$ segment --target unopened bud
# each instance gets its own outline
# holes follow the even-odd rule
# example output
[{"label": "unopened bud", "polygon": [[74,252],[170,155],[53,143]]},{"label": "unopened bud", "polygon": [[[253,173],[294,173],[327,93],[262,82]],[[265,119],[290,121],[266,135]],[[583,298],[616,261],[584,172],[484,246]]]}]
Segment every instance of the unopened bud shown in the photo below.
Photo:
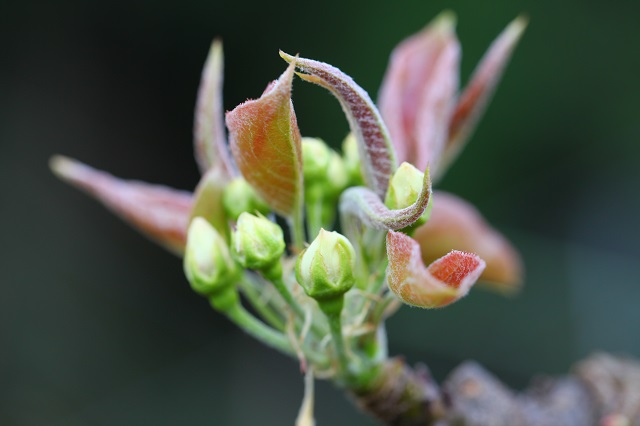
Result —
[{"label": "unopened bud", "polygon": [[349,178],[350,183],[357,186],[365,184],[361,169],[361,163],[358,150],[357,139],[352,133],[349,133],[343,142],[342,147],[343,157]]},{"label": "unopened bud", "polygon": [[302,137],[302,144],[303,172],[304,173],[305,183],[311,183],[319,181],[325,181],[330,162],[330,155],[331,151],[323,140],[318,138]]},{"label": "unopened bud", "polygon": [[349,177],[346,166],[341,156],[333,150],[330,150],[330,159],[327,171],[328,189],[331,195],[338,195],[349,185]]},{"label": "unopened bud", "polygon": [[[355,267],[355,250],[347,238],[336,232],[329,232],[321,229],[318,235],[308,248],[301,253],[298,258],[295,271],[297,280],[308,295],[317,301],[323,309],[323,302],[330,303],[338,298],[342,301],[341,296],[355,285],[355,280],[353,271]],[[340,310],[342,306],[340,302]]]},{"label": "unopened bud", "polygon": [[235,263],[231,257],[225,241],[215,229],[203,217],[195,217],[189,226],[184,261],[184,272],[194,291],[200,294],[208,296],[228,287],[232,284],[237,271]]},{"label": "unopened bud", "polygon": [[[416,202],[421,192],[424,181],[424,173],[420,172],[417,168],[407,162],[403,162],[395,172],[389,181],[389,185],[385,199],[385,204],[388,208],[393,210],[406,208]],[[429,217],[432,206],[430,199],[427,207],[422,215],[411,227],[413,229],[425,223]]]},{"label": "unopened bud", "polygon": [[232,234],[232,244],[233,256],[243,267],[251,269],[260,270],[266,269],[271,267],[279,261],[285,249],[285,244],[282,229],[275,223],[262,216],[256,216],[245,212],[240,215],[237,222],[237,228]]},{"label": "unopened bud", "polygon": [[232,220],[237,220],[241,213],[245,212],[254,213],[258,212],[264,214],[269,213],[269,206],[259,197],[255,191],[247,181],[241,177],[239,177],[230,182],[224,189],[222,203],[228,218]]}]

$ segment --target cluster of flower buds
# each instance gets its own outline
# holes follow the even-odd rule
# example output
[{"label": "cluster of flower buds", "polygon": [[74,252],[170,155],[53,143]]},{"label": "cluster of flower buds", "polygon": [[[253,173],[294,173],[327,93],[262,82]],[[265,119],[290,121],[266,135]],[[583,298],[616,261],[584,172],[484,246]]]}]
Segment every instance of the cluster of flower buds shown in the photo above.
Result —
[{"label": "cluster of flower buds", "polygon": [[[432,180],[441,176],[472,133],[526,24],[522,19],[515,19],[491,46],[463,92],[458,95],[458,69],[460,50],[451,14],[444,14],[395,49],[385,76],[378,108],[366,92],[342,71],[325,63],[280,53],[290,65],[278,79],[269,84],[260,98],[247,101],[223,116],[222,99],[222,45],[215,40],[203,72],[195,119],[195,152],[203,177],[193,194],[159,186],[125,181],[62,157],[53,159],[52,168],[59,176],[90,193],[144,233],[184,258],[185,275],[193,288],[247,332],[275,348],[299,358],[303,367],[353,389],[367,388],[387,356],[383,324],[398,300],[422,308],[441,308],[465,296],[476,280],[489,281],[508,291],[517,287],[522,272],[517,251],[468,204],[452,195],[432,190]],[[321,139],[301,137],[291,99],[291,89],[296,69],[300,79],[322,86],[338,99],[347,117],[351,131],[338,154]],[[343,235],[333,231],[338,212]],[[252,304],[254,315],[242,307]]]}]

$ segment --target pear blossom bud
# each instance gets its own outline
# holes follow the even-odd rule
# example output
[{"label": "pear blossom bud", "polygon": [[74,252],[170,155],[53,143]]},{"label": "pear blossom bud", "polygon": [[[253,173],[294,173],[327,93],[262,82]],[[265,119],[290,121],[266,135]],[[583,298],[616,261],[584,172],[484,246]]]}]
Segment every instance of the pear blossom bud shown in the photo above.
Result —
[{"label": "pear blossom bud", "polygon": [[326,179],[331,157],[331,151],[323,140],[318,138],[302,137],[302,144],[303,171],[305,183],[314,183],[319,181],[324,182]]},{"label": "pear blossom bud", "polygon": [[328,183],[328,191],[333,195],[339,195],[347,186],[349,182],[349,177],[347,169],[342,157],[332,150],[330,150],[330,159],[327,171]]},{"label": "pear blossom bud", "polygon": [[237,228],[232,234],[232,253],[234,257],[243,267],[251,269],[261,270],[270,268],[276,264],[284,252],[285,248],[285,243],[282,229],[275,223],[260,215],[256,216],[245,212],[240,215],[237,222]]},{"label": "pear blossom bud", "polygon": [[[342,296],[355,284],[355,280],[353,271],[355,267],[355,250],[347,238],[336,232],[329,232],[321,229],[318,235],[308,248],[299,255],[295,270],[297,280],[309,296],[319,302],[320,307],[324,310],[323,304],[332,304],[337,299],[342,300]],[[340,310],[343,303],[339,303]]]},{"label": "pear blossom bud", "polygon": [[[406,208],[416,202],[421,192],[424,180],[424,173],[420,172],[417,168],[407,162],[403,162],[390,179],[389,187],[385,199],[385,205],[390,209],[394,210]],[[430,215],[432,204],[431,199],[422,216],[415,222],[411,225],[411,229],[414,229],[426,222]]]},{"label": "pear blossom bud", "polygon": [[195,217],[191,223],[188,230],[187,241],[184,259],[184,268],[185,274],[194,291],[205,296],[210,296],[231,286],[236,275],[237,269],[224,240],[216,230],[203,217]]},{"label": "pear blossom bud", "polygon": [[357,140],[353,133],[349,133],[343,142],[342,146],[343,158],[351,184],[358,186],[364,184],[364,180],[361,169],[361,163],[358,150]]},{"label": "pear blossom bud", "polygon": [[270,210],[267,204],[259,197],[255,191],[247,181],[241,177],[239,177],[230,182],[224,189],[222,201],[224,209],[228,217],[233,220],[237,220],[241,213],[246,212],[267,214]]}]

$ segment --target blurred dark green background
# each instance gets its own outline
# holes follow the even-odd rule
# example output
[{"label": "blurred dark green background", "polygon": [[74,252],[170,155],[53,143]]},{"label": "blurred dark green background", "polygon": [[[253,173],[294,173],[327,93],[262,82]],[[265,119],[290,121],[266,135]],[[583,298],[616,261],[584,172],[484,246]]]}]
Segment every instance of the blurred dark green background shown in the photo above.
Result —
[{"label": "blurred dark green background", "polygon": [[[513,300],[477,290],[462,302],[435,313],[406,308],[388,324],[391,354],[404,354],[412,362],[427,361],[439,379],[463,359],[475,358],[515,387],[523,387],[534,373],[565,373],[573,361],[597,349],[640,356],[640,251],[638,247],[640,128],[638,100],[640,93],[640,3],[631,0],[603,1],[566,0],[301,2],[187,0],[180,2],[134,0],[104,1],[1,2],[0,7],[0,202],[2,254],[0,261],[0,425],[292,425],[302,396],[302,381],[296,363],[249,340],[190,291],[183,278],[181,261],[144,240],[90,199],[55,180],[46,167],[49,156],[60,152],[121,176],[192,189],[198,177],[191,146],[192,113],[201,67],[213,36],[224,37],[226,58],[225,108],[258,95],[284,68],[278,49],[330,62],[351,75],[375,98],[392,47],[447,7],[457,11],[463,52],[463,82],[493,37],[520,12],[528,14],[532,22],[472,143],[439,186],[476,203],[490,221],[517,244],[527,263],[526,288]],[[295,81],[294,98],[302,134],[321,137],[337,145],[348,128],[337,102],[323,90]],[[370,425],[332,385],[318,384],[317,417],[319,425]]]}]

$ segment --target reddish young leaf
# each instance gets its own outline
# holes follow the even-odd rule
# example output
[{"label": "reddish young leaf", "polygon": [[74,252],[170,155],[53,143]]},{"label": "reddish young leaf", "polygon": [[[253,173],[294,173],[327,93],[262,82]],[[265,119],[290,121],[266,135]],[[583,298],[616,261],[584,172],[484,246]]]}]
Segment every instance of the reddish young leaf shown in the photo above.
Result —
[{"label": "reddish young leaf", "polygon": [[475,254],[458,251],[453,251],[426,267],[422,261],[419,244],[409,236],[399,232],[389,231],[387,235],[387,254],[389,261],[387,272],[387,280],[390,290],[405,303],[422,308],[437,308],[446,306],[464,297],[480,275],[485,267],[484,261]]},{"label": "reddish young leaf", "polygon": [[349,223],[354,217],[371,228],[386,230],[390,229],[397,230],[405,228],[417,221],[422,215],[429,204],[431,193],[431,181],[429,175],[429,170],[427,169],[424,174],[424,178],[421,191],[416,200],[413,204],[405,208],[394,210],[390,210],[374,192],[367,188],[363,187],[351,187],[344,191],[341,197],[339,205],[341,217],[343,225]]},{"label": "reddish young leaf", "polygon": [[380,111],[389,129],[399,161],[409,161],[423,171],[428,164],[436,168],[447,139],[448,125],[453,109],[458,89],[458,73],[460,53],[460,46],[455,34],[455,17],[449,12],[445,12],[433,20],[424,30],[400,43],[393,51],[381,88],[379,100]]},{"label": "reddish young leaf", "polygon": [[347,117],[352,133],[356,137],[365,180],[366,184],[382,199],[385,195],[390,177],[397,167],[395,155],[389,134],[379,112],[367,93],[348,76],[338,69],[328,64],[313,60],[294,57],[280,51],[281,58],[293,64],[307,74],[297,74],[304,80],[319,85],[329,90],[339,101]]},{"label": "reddish young leaf", "polygon": [[291,100],[291,85],[295,66],[291,64],[275,83],[268,86],[264,94],[258,99],[245,102],[226,114],[226,122],[230,132],[230,144],[232,153],[243,176],[272,209],[281,215],[290,217],[299,214],[302,197],[302,177],[301,138]]},{"label": "reddish young leaf", "polygon": [[451,164],[473,132],[495,90],[498,83],[515,47],[526,27],[527,21],[524,17],[519,17],[510,23],[492,44],[477,67],[461,96],[457,104],[449,126],[449,138],[444,153],[440,169],[441,173]]},{"label": "reddish young leaf", "polygon": [[223,69],[223,57],[222,42],[218,40],[213,40],[202,74],[195,111],[194,132],[194,144],[196,159],[202,174],[213,168],[219,168],[223,170],[227,178],[234,175],[235,171],[230,158],[226,141],[224,122],[224,113],[222,97]]},{"label": "reddish young leaf", "polygon": [[181,255],[184,250],[189,217],[192,206],[192,195],[185,191],[181,191],[158,185],[153,185],[136,181],[125,181],[66,157],[57,156],[52,158],[50,165],[54,173],[63,180],[83,190],[101,202],[112,211],[145,235],[175,253]]},{"label": "reddish young leaf", "polygon": [[428,222],[417,228],[413,235],[414,239],[420,244],[423,262],[428,263],[442,256],[451,250],[457,249],[476,253],[486,261],[487,266],[482,275],[480,280],[501,291],[509,292],[519,288],[522,278],[522,264],[519,254],[505,238],[488,224],[475,207],[463,200],[451,194],[439,191],[434,194],[433,208]]}]

